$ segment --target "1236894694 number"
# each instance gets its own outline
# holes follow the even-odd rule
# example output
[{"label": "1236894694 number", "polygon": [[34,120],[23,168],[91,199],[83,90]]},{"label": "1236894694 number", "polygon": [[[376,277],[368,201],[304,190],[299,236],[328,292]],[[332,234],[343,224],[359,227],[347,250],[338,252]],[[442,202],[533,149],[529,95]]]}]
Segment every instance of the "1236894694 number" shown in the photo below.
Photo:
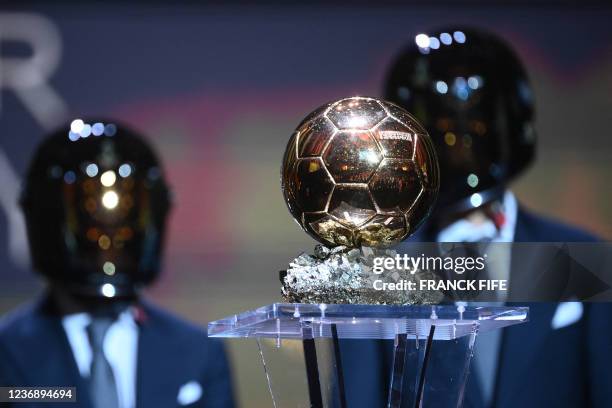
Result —
[{"label": "1236894694 number", "polygon": [[0,402],[42,402],[46,401],[53,402],[76,402],[76,387],[0,387]]}]

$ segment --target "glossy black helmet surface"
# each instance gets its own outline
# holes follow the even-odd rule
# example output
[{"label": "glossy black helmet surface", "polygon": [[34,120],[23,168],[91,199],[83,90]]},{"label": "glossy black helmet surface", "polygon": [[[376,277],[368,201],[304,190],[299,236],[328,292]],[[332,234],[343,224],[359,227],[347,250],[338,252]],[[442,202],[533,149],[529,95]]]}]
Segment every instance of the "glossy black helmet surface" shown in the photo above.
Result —
[{"label": "glossy black helmet surface", "polygon": [[534,158],[536,137],[533,125],[534,105],[532,90],[526,72],[517,56],[506,42],[493,34],[471,29],[448,28],[419,35],[399,54],[388,72],[384,90],[385,98],[405,108],[421,122],[434,141],[440,164],[441,185],[435,213],[468,211],[501,197],[508,182],[527,167]]},{"label": "glossy black helmet surface", "polygon": [[44,140],[35,153],[27,174],[21,199],[21,203],[25,216],[34,268],[52,281],[79,295],[117,298],[134,295],[138,288],[154,280],[159,271],[166,217],[170,206],[168,189],[164,180],[162,168],[153,150],[133,131],[121,125],[106,121],[90,120],[75,120]]}]

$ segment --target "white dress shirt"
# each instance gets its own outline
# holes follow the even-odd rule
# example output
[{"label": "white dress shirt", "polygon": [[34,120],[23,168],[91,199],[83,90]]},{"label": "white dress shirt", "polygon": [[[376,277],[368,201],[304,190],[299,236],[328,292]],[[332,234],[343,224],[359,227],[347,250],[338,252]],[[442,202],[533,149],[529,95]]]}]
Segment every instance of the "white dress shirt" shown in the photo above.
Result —
[{"label": "white dress shirt", "polygon": [[[136,378],[138,335],[138,327],[130,310],[126,310],[119,315],[117,319],[109,328],[105,336],[103,344],[103,352],[111,367],[115,379],[119,401],[119,408],[134,408],[136,401]],[[87,328],[91,321],[91,316],[85,312],[64,316],[62,322],[65,331],[81,376],[85,378],[89,378],[93,355],[87,332]]]}]

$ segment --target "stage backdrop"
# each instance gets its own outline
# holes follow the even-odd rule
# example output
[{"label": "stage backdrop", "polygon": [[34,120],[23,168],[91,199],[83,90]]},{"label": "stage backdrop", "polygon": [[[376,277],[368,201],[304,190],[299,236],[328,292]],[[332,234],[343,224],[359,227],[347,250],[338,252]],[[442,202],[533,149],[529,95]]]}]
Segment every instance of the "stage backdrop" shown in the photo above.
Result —
[{"label": "stage backdrop", "polygon": [[[0,11],[0,289],[0,314],[36,295],[41,286],[28,267],[23,222],[16,204],[20,182],[33,150],[44,134],[65,119],[94,115],[119,119],[146,133],[161,155],[176,199],[170,222],[164,277],[150,292],[151,298],[198,324],[279,299],[278,271],[302,251],[310,251],[315,243],[290,218],[280,193],[279,170],[283,151],[291,132],[304,115],[325,101],[351,95],[379,95],[385,70],[395,52],[418,34],[448,23],[459,23],[491,29],[509,39],[525,62],[536,90],[539,142],[538,162],[512,187],[525,207],[583,226],[608,239],[612,237],[611,146],[612,37],[609,26],[612,16],[610,8],[582,8],[461,6],[429,8],[415,6],[353,7],[338,2],[330,8],[321,3],[303,7],[270,4],[264,7],[175,5],[129,6],[54,2],[53,8],[41,2]],[[271,406],[254,342],[229,341],[241,404],[250,408]]]}]

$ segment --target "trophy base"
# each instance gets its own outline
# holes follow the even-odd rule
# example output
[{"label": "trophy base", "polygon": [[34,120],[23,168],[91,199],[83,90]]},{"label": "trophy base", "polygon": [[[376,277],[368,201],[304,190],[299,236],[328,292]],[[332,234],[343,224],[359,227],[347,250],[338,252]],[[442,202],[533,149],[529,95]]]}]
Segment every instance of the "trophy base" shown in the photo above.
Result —
[{"label": "trophy base", "polygon": [[[528,321],[528,307],[478,307],[465,305],[401,306],[353,304],[295,304],[275,303],[213,322],[208,325],[209,336],[224,338],[257,338],[259,349],[274,407],[291,406],[285,401],[295,401],[295,391],[288,395],[288,389],[295,390],[295,384],[303,384],[300,407],[337,407],[346,408],[352,396],[347,378],[366,371],[369,367],[357,368],[358,361],[342,361],[344,341],[350,339],[393,340],[393,362],[389,379],[387,406],[393,408],[404,406],[427,407],[455,407],[461,404],[469,370],[469,365],[477,334]],[[297,370],[292,375],[279,361],[289,356]],[[283,386],[283,381],[291,383],[291,386]]]}]

